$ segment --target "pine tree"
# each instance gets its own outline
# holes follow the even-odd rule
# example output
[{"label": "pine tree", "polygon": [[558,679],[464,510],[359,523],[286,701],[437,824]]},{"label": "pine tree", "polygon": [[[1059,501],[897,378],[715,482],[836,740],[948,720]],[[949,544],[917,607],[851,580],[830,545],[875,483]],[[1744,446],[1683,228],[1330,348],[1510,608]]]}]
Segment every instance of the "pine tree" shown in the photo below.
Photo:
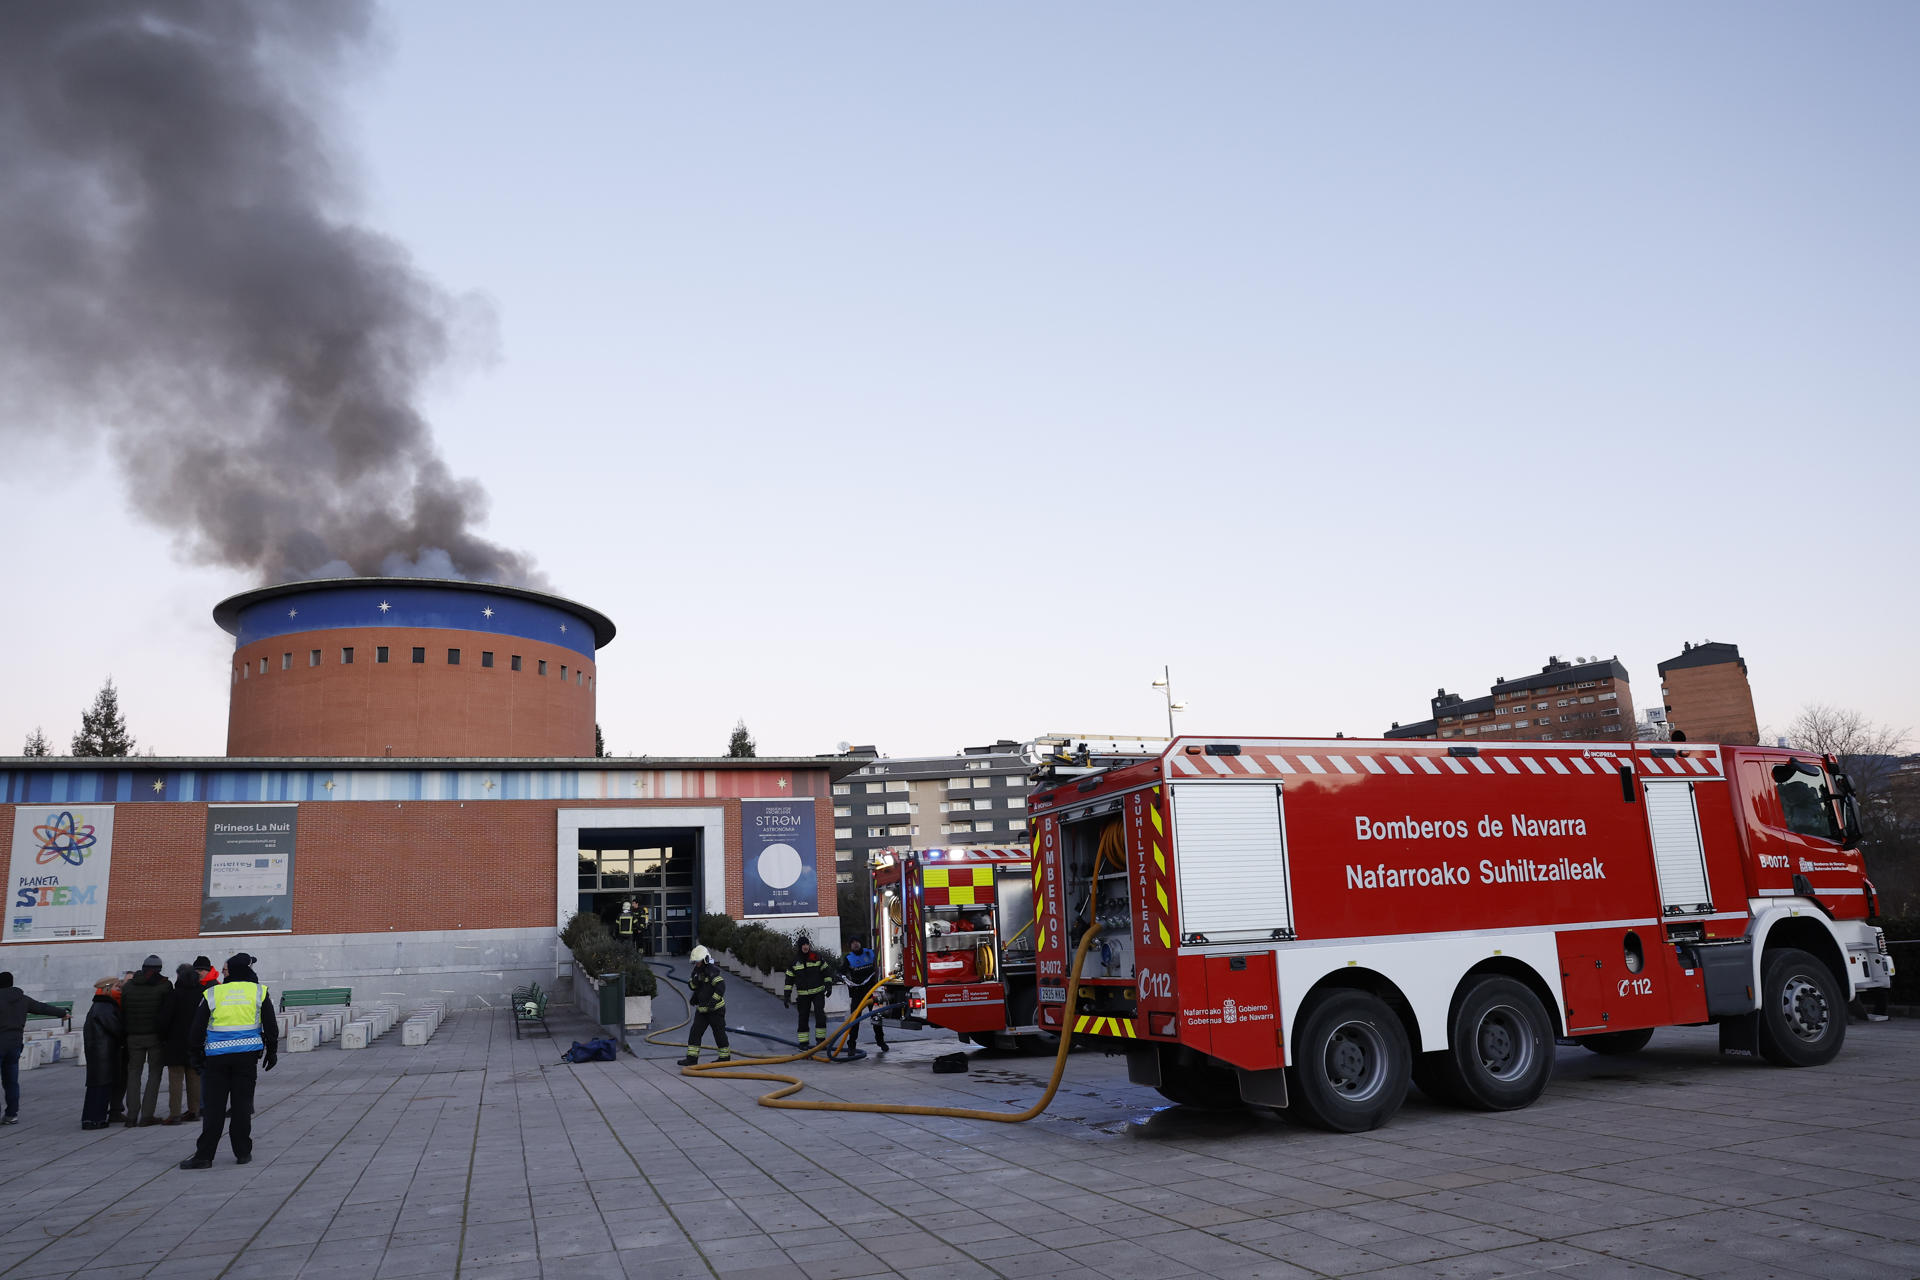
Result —
[{"label": "pine tree", "polygon": [[595,758],[606,758],[609,754],[606,748],[605,741],[600,727],[596,721],[595,730]]},{"label": "pine tree", "polygon": [[83,713],[81,730],[72,739],[72,754],[77,757],[126,757],[133,753],[135,745],[119,708],[117,691],[110,676],[103,685],[90,708]]},{"label": "pine tree", "polygon": [[743,719],[737,721],[731,735],[726,755],[730,758],[751,758],[756,756],[756,745],[747,728]]},{"label": "pine tree", "polygon": [[35,730],[26,738],[22,753],[25,757],[46,757],[51,755],[50,746],[41,727],[36,726]]}]

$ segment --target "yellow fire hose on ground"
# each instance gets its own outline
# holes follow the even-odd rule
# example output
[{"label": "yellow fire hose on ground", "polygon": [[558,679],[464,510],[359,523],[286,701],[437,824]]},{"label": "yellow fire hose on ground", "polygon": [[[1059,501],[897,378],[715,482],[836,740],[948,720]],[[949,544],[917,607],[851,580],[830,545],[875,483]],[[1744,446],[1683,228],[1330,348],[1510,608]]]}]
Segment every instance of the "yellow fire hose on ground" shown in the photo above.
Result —
[{"label": "yellow fire hose on ground", "polygon": [[[796,1076],[748,1068],[771,1067],[814,1058],[845,1034],[883,984],[877,984],[824,1043],[804,1051],[779,1057],[742,1059],[681,1067],[681,1075],[703,1078],[758,1080],[778,1083],[784,1086],[759,1096],[759,1105],[777,1109],[915,1115],[1016,1123],[1032,1119],[1046,1111],[1061,1085],[1072,1039],[1070,1026],[1062,1026],[1050,1081],[1039,1100],[1021,1112],[1003,1112],[964,1108],[883,1103],[797,1100],[790,1097],[804,1088],[804,1081]],[[1100,927],[1096,917],[1081,937],[1069,969],[1063,1016],[1071,1021],[1077,1002],[1081,965]],[[1103,837],[1091,873],[1096,894],[1099,870],[1109,852],[1109,841]]]}]

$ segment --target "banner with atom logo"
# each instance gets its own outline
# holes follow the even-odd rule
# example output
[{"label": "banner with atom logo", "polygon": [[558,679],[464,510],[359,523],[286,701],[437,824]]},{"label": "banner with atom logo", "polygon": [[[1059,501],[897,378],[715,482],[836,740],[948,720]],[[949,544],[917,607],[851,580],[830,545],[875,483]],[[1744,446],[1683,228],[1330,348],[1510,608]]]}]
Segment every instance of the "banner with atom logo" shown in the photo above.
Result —
[{"label": "banner with atom logo", "polygon": [[113,825],[113,805],[22,804],[15,809],[5,913],[0,926],[0,943],[104,939]]}]

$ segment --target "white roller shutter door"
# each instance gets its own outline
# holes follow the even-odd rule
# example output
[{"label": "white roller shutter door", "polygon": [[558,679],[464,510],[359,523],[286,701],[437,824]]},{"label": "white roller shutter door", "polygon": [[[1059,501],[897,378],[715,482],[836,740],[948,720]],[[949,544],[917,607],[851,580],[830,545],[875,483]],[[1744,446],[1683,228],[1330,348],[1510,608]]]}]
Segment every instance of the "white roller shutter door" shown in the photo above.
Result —
[{"label": "white roller shutter door", "polygon": [[1694,914],[1712,910],[1692,783],[1686,781],[1645,779],[1644,791],[1664,914]]},{"label": "white roller shutter door", "polygon": [[1181,935],[1203,934],[1209,941],[1265,939],[1292,928],[1281,804],[1281,787],[1267,783],[1185,783],[1172,785],[1176,867]]}]

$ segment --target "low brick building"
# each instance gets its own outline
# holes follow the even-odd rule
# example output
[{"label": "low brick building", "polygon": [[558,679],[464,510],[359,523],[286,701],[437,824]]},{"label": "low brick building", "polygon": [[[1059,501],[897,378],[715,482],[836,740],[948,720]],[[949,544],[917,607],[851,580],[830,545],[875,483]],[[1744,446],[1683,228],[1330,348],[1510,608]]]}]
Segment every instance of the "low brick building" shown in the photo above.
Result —
[{"label": "low brick building", "polygon": [[699,912],[723,912],[837,942],[832,797],[833,782],[867,762],[859,757],[664,760],[88,759],[54,757],[0,761],[0,824],[14,835],[1,965],[41,998],[81,996],[96,977],[133,968],[151,951],[171,965],[243,949],[262,957],[261,972],[274,987],[347,986],[383,995],[495,998],[528,979],[553,983],[565,958],[556,930],[575,909],[610,912],[622,897],[638,897],[652,910],[655,950],[671,954],[689,950]]}]

